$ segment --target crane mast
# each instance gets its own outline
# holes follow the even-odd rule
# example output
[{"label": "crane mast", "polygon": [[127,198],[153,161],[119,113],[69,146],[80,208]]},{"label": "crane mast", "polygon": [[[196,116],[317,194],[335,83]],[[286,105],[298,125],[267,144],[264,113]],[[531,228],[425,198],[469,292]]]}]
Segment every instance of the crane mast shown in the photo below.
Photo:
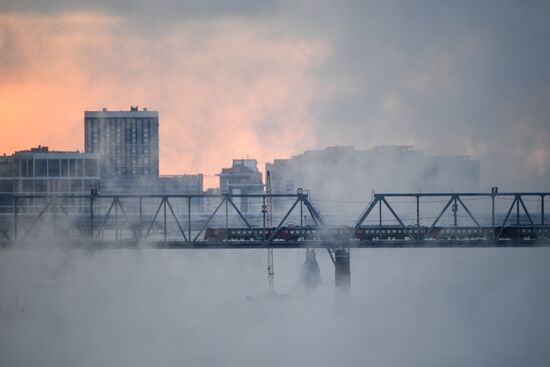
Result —
[{"label": "crane mast", "polygon": [[[268,283],[268,293],[274,293],[274,269],[273,248],[267,248],[267,261]],[[267,195],[265,207],[266,215],[266,228],[272,229],[272,197]],[[266,177],[266,194],[270,195],[272,193],[270,172],[267,170]]]}]

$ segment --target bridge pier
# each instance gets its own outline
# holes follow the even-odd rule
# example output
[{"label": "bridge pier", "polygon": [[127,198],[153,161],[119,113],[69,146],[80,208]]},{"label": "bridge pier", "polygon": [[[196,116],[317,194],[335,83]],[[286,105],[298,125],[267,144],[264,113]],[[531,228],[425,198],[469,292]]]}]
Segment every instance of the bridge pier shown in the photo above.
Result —
[{"label": "bridge pier", "polygon": [[350,249],[336,249],[334,253],[335,267],[335,285],[337,290],[345,291],[349,291],[351,287],[350,257]]},{"label": "bridge pier", "polygon": [[320,272],[320,268],[316,259],[316,254],[315,249],[306,249],[306,256],[305,261],[302,267],[300,278],[302,285],[307,289],[314,289],[319,285],[321,281]]}]

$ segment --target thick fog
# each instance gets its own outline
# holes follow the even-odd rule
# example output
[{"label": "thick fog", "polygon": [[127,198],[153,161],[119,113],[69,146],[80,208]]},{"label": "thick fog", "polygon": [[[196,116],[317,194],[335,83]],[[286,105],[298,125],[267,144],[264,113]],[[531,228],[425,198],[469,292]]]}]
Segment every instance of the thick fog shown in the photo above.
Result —
[{"label": "thick fog", "polygon": [[542,366],[549,364],[550,320],[547,315],[550,299],[546,290],[550,277],[547,266],[550,256],[546,249],[444,249],[352,250],[352,292],[338,298],[333,285],[333,265],[325,252],[317,252],[323,283],[314,291],[307,292],[298,285],[298,276],[304,258],[301,250],[275,250],[276,290],[289,296],[283,299],[257,299],[266,292],[265,252],[257,250],[224,251],[122,250],[91,251],[43,249],[1,250],[0,262],[0,364],[7,366],[95,366],[100,365],[145,366],[218,365],[231,366],[332,365],[423,366],[429,365]]},{"label": "thick fog", "polygon": [[[211,178],[232,159],[249,156],[263,163],[327,146],[344,145],[363,150],[379,145],[408,145],[432,155],[467,155],[480,162],[480,191],[497,185],[502,192],[550,189],[550,3],[546,1],[342,1],[134,1],[76,1],[0,0],[0,154],[43,144],[56,149],[82,149],[83,110],[120,109],[134,104],[160,111],[160,162],[162,175],[200,172]],[[549,248],[439,249],[375,249],[351,251],[351,291],[342,293],[334,288],[334,267],[326,251],[317,250],[322,282],[316,289],[306,289],[298,282],[304,259],[304,250],[275,250],[275,288],[281,297],[267,297],[266,250],[163,250],[140,246],[133,249],[66,248],[54,238],[66,227],[53,225],[38,229],[29,243],[0,249],[0,366],[404,366],[550,366]],[[346,203],[347,187],[326,183],[324,196],[311,192],[313,200],[333,224],[352,224],[370,201],[373,192],[423,189],[416,182],[404,183],[391,163],[375,165],[377,177],[364,177],[365,171],[352,172],[355,193]],[[466,202],[487,224],[490,199]],[[411,202],[392,202],[410,225],[416,218]],[[445,203],[434,199],[420,215],[425,226]],[[324,170],[303,171],[322,188]],[[539,201],[525,202],[535,217],[542,210]],[[497,214],[507,213],[511,200],[498,202]],[[285,213],[275,205],[274,222]],[[287,222],[296,224],[302,219],[294,213]],[[371,181],[365,191],[360,190],[363,179]],[[450,187],[458,182],[446,176]],[[447,212],[441,222],[452,220]]]}]

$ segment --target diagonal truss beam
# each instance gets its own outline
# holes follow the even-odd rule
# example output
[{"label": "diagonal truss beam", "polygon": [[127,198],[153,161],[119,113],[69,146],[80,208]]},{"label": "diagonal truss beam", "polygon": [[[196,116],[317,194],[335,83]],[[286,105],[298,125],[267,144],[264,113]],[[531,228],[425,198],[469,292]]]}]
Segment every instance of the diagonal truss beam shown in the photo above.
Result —
[{"label": "diagonal truss beam", "polygon": [[423,239],[429,234],[430,234],[433,229],[446,211],[454,200],[455,199],[455,195],[452,195],[448,202],[447,203],[437,217],[430,227],[422,237]]},{"label": "diagonal truss beam", "polygon": [[[326,227],[326,223],[320,212],[307,197],[303,198],[302,197],[303,202],[308,210],[316,225],[322,224],[321,225],[321,226]],[[334,256],[331,251],[331,249],[327,248],[327,251],[330,258],[334,265],[335,264],[336,264]]]},{"label": "diagonal truss beam", "polygon": [[213,213],[211,214],[206,222],[194,238],[192,242],[196,242],[202,233],[207,227],[216,214],[220,208],[224,203],[226,201],[226,197],[222,197],[221,201],[215,209]]},{"label": "diagonal truss beam", "polygon": [[245,224],[251,231],[252,229],[252,235],[253,233],[254,238],[259,239],[259,238],[256,233],[253,229],[254,229],[247,220],[242,212],[240,211],[231,198],[232,197],[228,197],[227,200],[231,205],[237,213],[238,215]]},{"label": "diagonal truss beam", "polygon": [[23,235],[20,240],[23,241],[33,230],[39,221],[47,210],[51,205],[52,204],[52,200],[50,197],[46,203],[37,216],[33,221],[31,225]]},{"label": "diagonal truss beam", "polygon": [[125,220],[127,224],[129,229],[133,236],[135,241],[138,242],[138,237],[134,229],[132,229],[131,223],[128,216],[126,211],[123,206],[118,197],[116,199],[116,204],[121,210],[123,214],[124,220]]},{"label": "diagonal truss beam", "polygon": [[535,224],[534,223],[524,203],[524,202],[520,195],[518,199],[531,225]]},{"label": "diagonal truss beam", "polygon": [[182,226],[177,218],[177,217],[173,208],[168,198],[166,198],[165,201],[168,206],[175,221],[184,239],[184,241],[188,241],[188,239]]},{"label": "diagonal truss beam", "polygon": [[364,211],[356,222],[354,226],[355,230],[356,233],[357,231],[366,219],[371,212],[376,206],[376,205],[380,199],[376,196],[370,203]]},{"label": "diagonal truss beam", "polygon": [[235,210],[239,216],[249,229],[253,229],[253,228],[247,220],[244,215],[238,208],[234,203],[232,199],[228,197],[227,199],[226,199],[229,203]]},{"label": "diagonal truss beam", "polygon": [[460,197],[461,196],[456,196],[457,200],[461,205],[469,216],[474,222],[479,229],[481,226],[476,219],[472,214],[465,204],[463,202]]},{"label": "diagonal truss beam", "polygon": [[164,203],[164,198],[162,198],[149,226],[147,231],[146,232],[145,236],[144,234],[144,239],[146,239],[149,235],[151,230],[155,223],[159,213]]},{"label": "diagonal truss beam", "polygon": [[275,237],[278,233],[286,220],[300,201],[301,201],[300,198],[296,199],[296,200],[288,211],[283,218],[275,230],[268,239],[269,242],[271,242]]},{"label": "diagonal truss beam", "polygon": [[500,237],[507,222],[512,211],[514,207],[517,203],[517,197],[515,197],[509,209],[501,226],[500,225],[500,229],[496,238],[498,240]]},{"label": "diagonal truss beam", "polygon": [[[42,218],[49,208],[56,208],[60,210],[66,217],[70,217],[69,213],[66,210],[63,206],[59,204],[54,196],[47,201],[45,205],[34,220],[31,225],[23,235],[21,240],[24,240],[34,229],[38,223]],[[2,229],[2,233],[11,241],[11,239]]]},{"label": "diagonal truss beam", "polygon": [[399,217],[395,212],[391,206],[390,205],[385,198],[384,196],[382,199],[383,202],[387,207],[390,211],[391,213],[403,228],[405,228],[405,226],[401,219]]},{"label": "diagonal truss beam", "polygon": [[301,198],[304,204],[308,210],[311,216],[316,224],[321,224],[322,226],[326,226],[326,223],[324,219],[319,211],[307,197],[302,197],[304,198]]},{"label": "diagonal truss beam", "polygon": [[96,241],[98,240],[100,235],[103,231],[108,218],[116,202],[116,198],[113,198],[113,199],[106,214],[101,223],[98,229],[94,238],[95,242]]},{"label": "diagonal truss beam", "polygon": [[69,213],[67,211],[64,207],[64,206],[59,203],[58,200],[54,199],[52,199],[51,206],[52,207],[58,208],[65,216],[70,217]]}]

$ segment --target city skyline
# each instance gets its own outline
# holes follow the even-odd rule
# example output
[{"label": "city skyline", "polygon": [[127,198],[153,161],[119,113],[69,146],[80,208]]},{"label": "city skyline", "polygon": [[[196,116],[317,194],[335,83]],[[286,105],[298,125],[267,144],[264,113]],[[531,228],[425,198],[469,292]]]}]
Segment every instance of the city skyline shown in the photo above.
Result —
[{"label": "city skyline", "polygon": [[214,173],[229,161],[224,157],[256,157],[262,165],[271,158],[286,157],[311,149],[347,144],[362,149],[378,145],[411,145],[434,154],[467,154],[483,161],[487,176],[513,189],[544,189],[550,183],[549,114],[548,69],[546,65],[550,50],[547,40],[549,7],[546,2],[508,3],[498,6],[468,2],[441,4],[427,1],[420,6],[403,3],[327,4],[321,5],[305,2],[292,5],[269,1],[261,4],[246,1],[222,5],[212,1],[199,6],[185,1],[177,5],[162,0],[154,6],[140,2],[130,7],[105,1],[46,2],[0,2],[0,128],[0,150],[7,152],[46,143],[58,150],[71,150],[82,145],[81,111],[105,108],[118,109],[134,104],[161,111],[160,145],[161,173],[196,172]]},{"label": "city skyline", "polygon": [[[155,117],[155,130],[156,142],[154,146],[162,145],[157,132],[162,125],[159,121],[159,111],[150,110],[146,107],[139,110],[139,106],[131,105],[129,110],[108,110],[106,107],[96,111],[84,111],[84,122],[85,129],[83,129],[84,141],[84,149],[77,148],[73,150],[62,150],[50,146],[48,142],[44,142],[35,147],[21,148],[17,149],[9,155],[42,150],[53,152],[72,153],[83,153],[95,151],[98,148],[92,148],[92,142],[98,142],[98,136],[104,136],[100,139],[107,139],[108,129],[113,136],[107,142],[107,144],[115,144],[115,136],[117,123],[121,124],[122,130],[129,130],[127,131],[120,131],[120,126],[118,133],[122,140],[132,139],[132,144],[136,144],[136,133],[134,125],[127,125],[131,122],[124,123],[125,119],[138,118],[139,119]],[[242,161],[251,159],[266,167],[266,171],[259,170],[264,179],[267,171],[267,167],[277,162],[292,159],[305,154],[327,152],[331,151],[335,152],[340,149],[356,151],[355,146],[336,146],[327,146],[322,148],[306,150],[301,152],[297,152],[285,157],[275,157],[267,158],[265,162],[262,162],[253,157],[235,157],[230,158],[229,161]],[[204,182],[204,189],[221,189],[223,185],[220,182],[220,172],[223,173],[227,168],[228,164],[224,164],[223,166],[219,167],[212,173],[206,173],[203,171],[196,172]],[[395,145],[378,145],[370,148],[370,150],[378,150],[383,152],[390,153],[392,149],[388,150],[383,148],[392,148],[424,155],[426,153],[430,156],[429,152],[425,152],[421,150],[415,150],[413,146]],[[162,163],[157,154],[155,163],[155,158],[151,157],[149,159],[151,164],[156,164],[157,168],[156,173],[147,171],[146,175],[150,174],[167,177],[175,175],[192,175],[196,173],[184,172],[176,172],[168,174],[158,171],[158,167]],[[115,156],[108,155],[103,158],[105,167],[101,168],[102,176],[112,176],[113,167],[109,168],[107,162],[113,162]],[[96,130],[92,133],[90,116],[98,120],[96,129],[99,128],[99,120],[104,119],[105,127],[111,126],[103,132],[98,134],[100,130]],[[465,155],[442,155],[441,157],[449,157],[460,160],[464,159],[475,158]],[[138,172],[134,169],[134,171],[129,170],[123,175],[134,175]],[[470,187],[479,187],[479,161],[476,161],[478,165],[478,184]],[[112,145],[109,149],[110,154],[114,154],[115,145]],[[102,149],[101,157],[106,154],[105,145]],[[361,150],[357,150],[357,153],[370,151],[368,148]],[[351,173],[352,176],[360,177],[362,173]],[[304,183],[311,183],[311,179],[306,179]],[[141,131],[137,136],[141,142]],[[1,153],[5,158],[7,154],[6,152]],[[342,161],[342,165],[350,162]],[[440,157],[435,155],[430,155],[435,158]],[[382,180],[386,179],[386,176],[382,176]],[[106,142],[103,143],[97,147],[103,146]],[[122,158],[124,161],[131,158]],[[144,173],[142,167],[142,171],[138,176]],[[136,145],[133,149],[140,146],[142,145]],[[339,169],[347,169],[343,166]],[[413,181],[412,176],[408,180]],[[300,187],[303,184],[297,183]],[[119,156],[119,160],[124,156]],[[391,159],[386,163],[391,163]],[[401,164],[396,161],[395,164]],[[121,170],[118,174],[122,174]],[[138,125],[141,126],[141,121]],[[384,158],[389,158],[389,155]],[[478,191],[476,189],[471,191]]]}]

